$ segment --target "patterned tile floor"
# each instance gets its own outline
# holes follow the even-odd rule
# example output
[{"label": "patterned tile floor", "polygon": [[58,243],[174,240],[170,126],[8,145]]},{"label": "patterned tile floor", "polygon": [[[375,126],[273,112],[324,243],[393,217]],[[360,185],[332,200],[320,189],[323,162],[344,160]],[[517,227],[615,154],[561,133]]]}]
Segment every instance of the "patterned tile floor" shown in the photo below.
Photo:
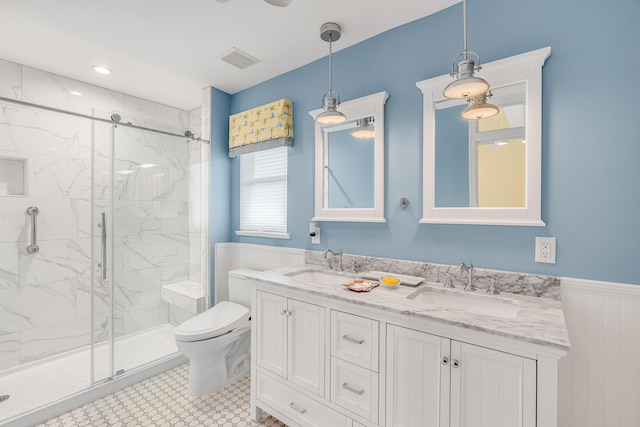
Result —
[{"label": "patterned tile floor", "polygon": [[188,363],[138,383],[39,425],[38,427],[131,427],[146,426],[157,427],[174,426],[178,427],[219,426],[227,427],[286,426],[275,418],[265,415],[259,423],[250,419],[249,412],[250,380],[249,374],[213,394],[196,397],[187,395]]}]

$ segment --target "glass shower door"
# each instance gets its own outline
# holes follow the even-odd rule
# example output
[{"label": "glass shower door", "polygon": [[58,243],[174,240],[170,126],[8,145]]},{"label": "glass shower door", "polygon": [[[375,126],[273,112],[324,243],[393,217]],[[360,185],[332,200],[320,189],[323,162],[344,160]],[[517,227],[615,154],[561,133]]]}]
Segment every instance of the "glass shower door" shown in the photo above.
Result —
[{"label": "glass shower door", "polygon": [[91,298],[92,328],[91,339],[91,384],[99,383],[113,377],[113,344],[114,334],[113,298],[112,239],[108,238],[111,231],[112,203],[113,195],[112,178],[113,170],[112,161],[113,143],[115,127],[109,123],[95,122],[92,125],[92,193],[91,214],[92,246],[91,250],[93,267],[92,275]]},{"label": "glass shower door", "polygon": [[161,285],[190,280],[190,249],[194,249],[190,231],[189,178],[190,146],[184,138],[117,125],[112,129],[112,150],[110,166],[111,190],[109,208],[106,213],[107,257],[110,307],[112,350],[110,365],[111,375],[115,376],[171,355],[177,352],[173,331],[172,316],[175,324],[183,314],[162,299]]}]

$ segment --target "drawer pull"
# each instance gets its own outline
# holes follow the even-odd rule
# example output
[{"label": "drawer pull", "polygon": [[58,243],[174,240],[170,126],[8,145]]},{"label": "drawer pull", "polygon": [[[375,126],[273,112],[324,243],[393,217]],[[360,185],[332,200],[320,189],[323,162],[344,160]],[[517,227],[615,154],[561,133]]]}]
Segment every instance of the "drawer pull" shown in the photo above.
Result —
[{"label": "drawer pull", "polygon": [[348,385],[346,382],[342,384],[342,386],[343,388],[358,395],[360,395],[364,394],[365,391],[356,389]]},{"label": "drawer pull", "polygon": [[358,344],[360,345],[364,343],[364,340],[360,340],[352,338],[347,335],[343,335],[343,337],[342,338],[347,341]]},{"label": "drawer pull", "polygon": [[289,407],[294,410],[300,413],[300,414],[304,414],[308,411],[306,409],[297,407],[294,403],[295,402],[291,402],[290,404],[289,402]]}]

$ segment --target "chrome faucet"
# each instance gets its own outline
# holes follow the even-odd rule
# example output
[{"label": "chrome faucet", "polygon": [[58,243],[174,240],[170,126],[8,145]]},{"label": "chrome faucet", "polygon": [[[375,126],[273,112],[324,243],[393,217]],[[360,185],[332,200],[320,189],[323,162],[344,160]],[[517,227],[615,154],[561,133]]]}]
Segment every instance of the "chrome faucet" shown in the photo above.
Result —
[{"label": "chrome faucet", "polygon": [[446,275],[446,279],[444,284],[443,287],[448,288],[455,288],[455,286],[453,283],[452,274],[447,272]]},{"label": "chrome faucet", "polygon": [[467,272],[468,276],[467,283],[464,289],[466,291],[475,291],[476,287],[474,283],[474,277],[473,275],[474,267],[471,261],[467,266],[464,262],[460,264],[459,269],[460,273]]},{"label": "chrome faucet", "polygon": [[329,269],[333,269],[331,261],[328,256],[331,255],[335,258],[336,257],[338,257],[338,271],[343,271],[343,264],[342,259],[343,251],[339,249],[339,252],[335,252],[330,249],[327,249],[324,253],[324,257],[327,261],[328,267]]},{"label": "chrome faucet", "polygon": [[493,295],[496,295],[500,293],[498,289],[497,288],[497,280],[494,278],[490,278],[489,281],[490,284],[489,287],[486,292]]}]

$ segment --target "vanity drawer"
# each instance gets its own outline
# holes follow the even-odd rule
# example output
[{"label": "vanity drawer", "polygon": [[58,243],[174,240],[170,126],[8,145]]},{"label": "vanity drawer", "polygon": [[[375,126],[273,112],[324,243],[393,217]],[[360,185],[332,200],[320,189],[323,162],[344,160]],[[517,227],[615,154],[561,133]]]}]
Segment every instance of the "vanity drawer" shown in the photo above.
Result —
[{"label": "vanity drawer", "polygon": [[378,421],[378,374],[369,370],[337,358],[331,356],[331,401],[340,406],[375,423]]},{"label": "vanity drawer", "polygon": [[331,310],[331,355],[370,370],[378,372],[378,361],[379,323],[373,320],[338,311]]},{"label": "vanity drawer", "polygon": [[306,396],[289,388],[278,381],[258,371],[257,376],[257,399],[270,406],[275,410],[281,413],[292,421],[302,426],[323,427],[328,427],[345,426],[348,419],[344,416]]}]

